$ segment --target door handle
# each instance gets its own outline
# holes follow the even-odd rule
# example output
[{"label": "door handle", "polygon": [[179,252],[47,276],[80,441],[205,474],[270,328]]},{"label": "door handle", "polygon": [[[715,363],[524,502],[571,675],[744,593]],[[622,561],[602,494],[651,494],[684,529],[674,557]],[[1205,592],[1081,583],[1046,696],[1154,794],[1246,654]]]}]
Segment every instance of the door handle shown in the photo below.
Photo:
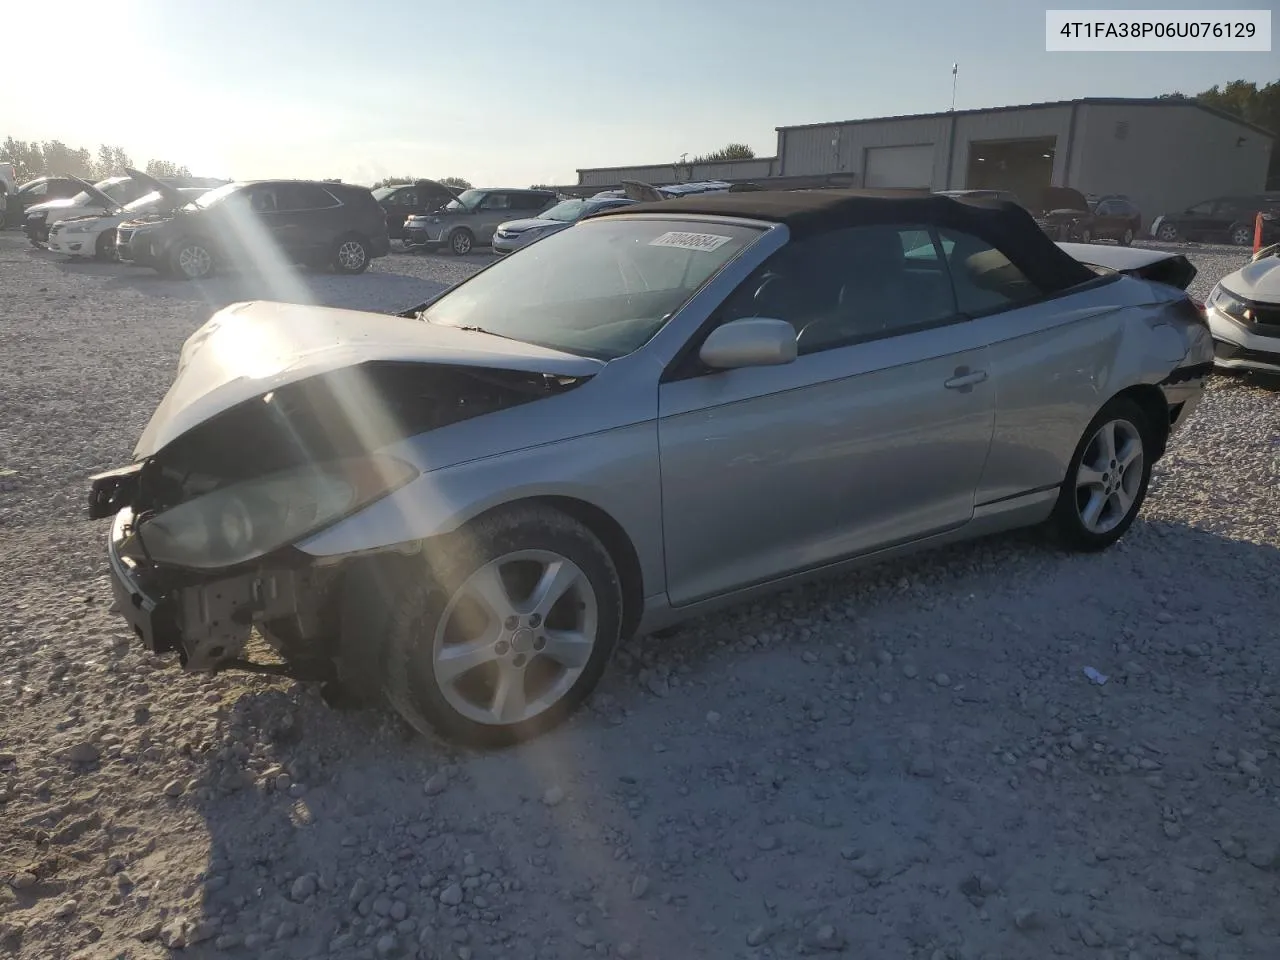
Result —
[{"label": "door handle", "polygon": [[969,371],[967,367],[961,367],[956,370],[953,377],[944,382],[944,386],[948,389],[965,391],[966,392],[976,385],[986,381],[988,377],[987,371]]}]

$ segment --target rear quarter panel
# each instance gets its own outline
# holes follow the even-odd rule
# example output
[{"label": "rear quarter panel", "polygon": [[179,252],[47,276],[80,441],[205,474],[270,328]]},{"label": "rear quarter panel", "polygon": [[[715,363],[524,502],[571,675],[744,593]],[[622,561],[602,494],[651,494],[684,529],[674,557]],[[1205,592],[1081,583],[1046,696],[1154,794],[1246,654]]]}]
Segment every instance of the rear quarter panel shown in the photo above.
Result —
[{"label": "rear quarter panel", "polygon": [[1107,401],[1128,387],[1158,384],[1191,352],[1192,336],[1170,313],[1170,304],[1182,296],[1175,290],[1123,276],[1099,287],[974,321],[988,326],[991,372],[997,386],[997,408],[991,447],[976,498],[979,505],[1060,484],[1087,425]]}]

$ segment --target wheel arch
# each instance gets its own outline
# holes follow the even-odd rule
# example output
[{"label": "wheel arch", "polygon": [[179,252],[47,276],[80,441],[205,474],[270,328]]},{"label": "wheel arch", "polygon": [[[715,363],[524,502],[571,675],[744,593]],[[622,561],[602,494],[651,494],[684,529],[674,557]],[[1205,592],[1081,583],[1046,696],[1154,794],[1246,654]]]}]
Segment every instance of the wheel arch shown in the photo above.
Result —
[{"label": "wheel arch", "polygon": [[544,506],[561,512],[586,526],[601,541],[618,571],[623,596],[622,627],[621,635],[624,639],[630,636],[638,626],[644,603],[643,571],[637,550],[622,524],[601,507],[588,501],[565,495],[541,495],[505,502],[490,508],[469,519],[466,524],[473,523],[497,512],[519,507]]},{"label": "wheel arch", "polygon": [[1145,415],[1152,434],[1150,438],[1154,446],[1152,462],[1163,457],[1171,431],[1170,409],[1163,391],[1157,386],[1149,384],[1136,384],[1125,388],[1108,399],[1107,403],[1120,399],[1127,399],[1138,405]]}]

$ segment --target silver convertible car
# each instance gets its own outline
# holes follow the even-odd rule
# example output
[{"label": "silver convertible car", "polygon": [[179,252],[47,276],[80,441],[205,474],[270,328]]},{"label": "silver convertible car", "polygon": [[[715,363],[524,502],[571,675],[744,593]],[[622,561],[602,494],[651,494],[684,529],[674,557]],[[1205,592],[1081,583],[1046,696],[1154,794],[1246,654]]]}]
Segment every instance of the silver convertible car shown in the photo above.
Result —
[{"label": "silver convertible car", "polygon": [[601,213],[495,263],[428,303],[396,316],[269,302],[232,304],[216,314],[184,344],[174,382],[137,443],[132,465],[93,478],[89,515],[114,518],[108,549],[118,609],[151,651],[175,651],[187,669],[270,668],[246,649],[255,629],[294,675],[330,679],[325,690],[386,699],[412,724],[464,742],[493,745],[525,738],[560,720],[592,691],[618,641],[812,575],[1015,527],[1048,524],[1069,548],[1100,550],[1122,536],[1141,508],[1152,466],[1198,401],[1214,355],[1201,309],[1178,287],[1078,261],[1045,237],[1024,210],[997,202],[815,190],[692,196]]}]

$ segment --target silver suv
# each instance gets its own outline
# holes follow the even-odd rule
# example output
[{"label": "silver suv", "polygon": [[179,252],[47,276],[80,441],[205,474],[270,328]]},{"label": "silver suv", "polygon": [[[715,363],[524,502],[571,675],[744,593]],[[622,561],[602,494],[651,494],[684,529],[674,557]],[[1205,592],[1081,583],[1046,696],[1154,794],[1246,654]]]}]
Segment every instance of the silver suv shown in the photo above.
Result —
[{"label": "silver suv", "polygon": [[510,188],[472,188],[464,191],[437,212],[426,215],[408,217],[404,227],[404,242],[407,247],[431,249],[446,247],[457,256],[470,253],[475,246],[491,244],[495,231],[500,224],[510,220],[535,217],[559,200],[554,191]]}]

